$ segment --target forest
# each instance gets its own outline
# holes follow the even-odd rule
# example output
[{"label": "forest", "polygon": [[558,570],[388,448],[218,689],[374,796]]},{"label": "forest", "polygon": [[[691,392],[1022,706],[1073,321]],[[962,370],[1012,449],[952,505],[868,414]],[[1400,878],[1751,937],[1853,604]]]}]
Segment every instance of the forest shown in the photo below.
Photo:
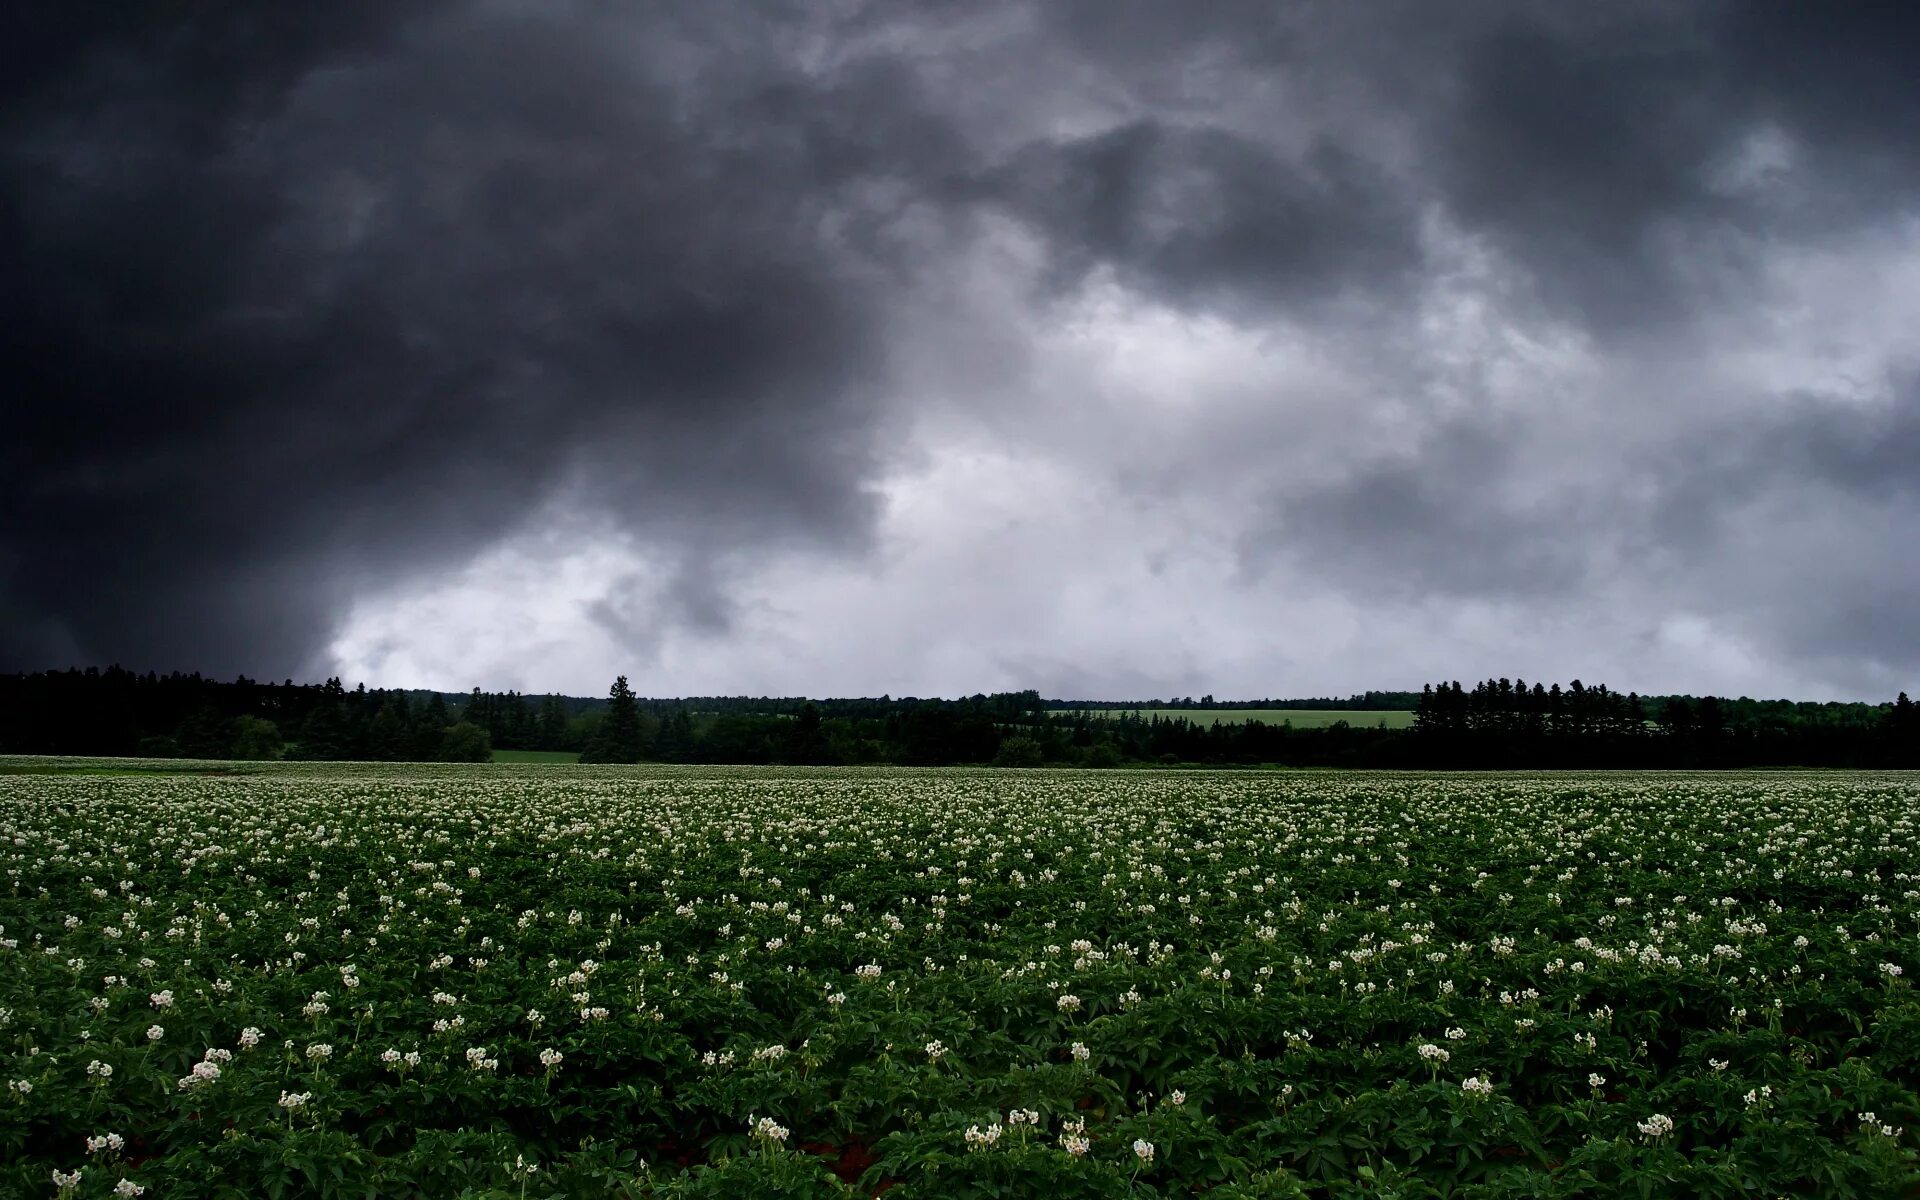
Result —
[{"label": "forest", "polygon": [[[1565,687],[1507,679],[1430,684],[1419,692],[1368,692],[1342,700],[1137,703],[1049,700],[1031,690],[942,699],[889,696],[835,699],[727,697],[642,698],[620,676],[604,699],[475,690],[463,695],[421,690],[346,688],[338,678],[315,684],[218,681],[195,674],[143,674],[113,667],[0,675],[0,753],[254,760],[488,761],[498,749],[575,752],[586,762],[1080,766],[1176,765],[1490,769],[1571,768],[1920,767],[1920,710],[1905,694],[1881,704],[1625,694],[1575,680]],[[1356,719],[1318,728],[1256,720],[1231,725],[1137,710],[1183,708],[1204,712],[1234,707],[1352,709]],[[1367,712],[1407,706],[1417,713],[1410,729],[1379,728],[1366,720]]]}]

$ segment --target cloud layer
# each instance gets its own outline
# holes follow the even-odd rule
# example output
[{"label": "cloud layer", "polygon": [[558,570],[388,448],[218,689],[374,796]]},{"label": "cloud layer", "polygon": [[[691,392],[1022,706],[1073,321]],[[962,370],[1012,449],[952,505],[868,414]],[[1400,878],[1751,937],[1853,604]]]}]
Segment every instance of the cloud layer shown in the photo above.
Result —
[{"label": "cloud layer", "polygon": [[273,676],[339,669],[375,682],[597,691],[620,668],[650,691],[947,692],[1022,686],[1080,696],[1320,693],[1490,673],[1601,678],[1627,688],[1882,696],[1920,676],[1911,532],[1920,513],[1920,167],[1915,20],[1902,13],[1723,4],[1401,6],[1283,10],[1264,4],[582,5],[454,1],[281,12],[237,3],[33,17],[0,66],[0,375],[15,402],[0,461],[0,669],[98,661]]}]

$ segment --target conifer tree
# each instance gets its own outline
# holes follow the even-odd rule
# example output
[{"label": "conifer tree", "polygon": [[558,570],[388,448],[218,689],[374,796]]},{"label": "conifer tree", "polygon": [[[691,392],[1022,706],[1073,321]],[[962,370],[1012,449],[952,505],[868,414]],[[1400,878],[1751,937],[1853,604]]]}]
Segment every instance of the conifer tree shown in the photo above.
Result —
[{"label": "conifer tree", "polygon": [[637,702],[625,676],[617,677],[610,690],[608,712],[598,732],[582,757],[582,762],[601,763],[635,763],[640,761],[642,750],[642,729]]}]

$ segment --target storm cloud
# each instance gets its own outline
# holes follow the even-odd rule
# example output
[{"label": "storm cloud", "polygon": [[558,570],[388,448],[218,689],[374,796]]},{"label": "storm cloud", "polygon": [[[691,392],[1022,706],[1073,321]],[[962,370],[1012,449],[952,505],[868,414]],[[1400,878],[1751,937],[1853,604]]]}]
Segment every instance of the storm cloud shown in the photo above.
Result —
[{"label": "storm cloud", "polygon": [[1020,686],[1078,694],[1314,694],[1494,672],[1603,678],[1623,687],[1880,696],[1920,674],[1910,535],[1920,515],[1920,217],[1918,23],[1901,9],[1742,5],[792,4],[591,5],[452,0],[417,4],[36,6],[0,58],[0,370],[9,406],[0,451],[0,670],[98,662],[272,676],[341,671],[379,683],[599,691],[614,668],[638,674],[644,691],[960,692]]}]

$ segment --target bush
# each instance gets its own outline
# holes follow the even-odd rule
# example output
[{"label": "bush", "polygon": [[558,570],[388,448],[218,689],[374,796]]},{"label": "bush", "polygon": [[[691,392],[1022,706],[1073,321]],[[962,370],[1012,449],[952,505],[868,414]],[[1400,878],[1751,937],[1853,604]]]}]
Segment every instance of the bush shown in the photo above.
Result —
[{"label": "bush", "polygon": [[1021,735],[1002,740],[991,764],[997,767],[1037,767],[1043,765],[1044,757],[1040,744],[1033,739]]}]

